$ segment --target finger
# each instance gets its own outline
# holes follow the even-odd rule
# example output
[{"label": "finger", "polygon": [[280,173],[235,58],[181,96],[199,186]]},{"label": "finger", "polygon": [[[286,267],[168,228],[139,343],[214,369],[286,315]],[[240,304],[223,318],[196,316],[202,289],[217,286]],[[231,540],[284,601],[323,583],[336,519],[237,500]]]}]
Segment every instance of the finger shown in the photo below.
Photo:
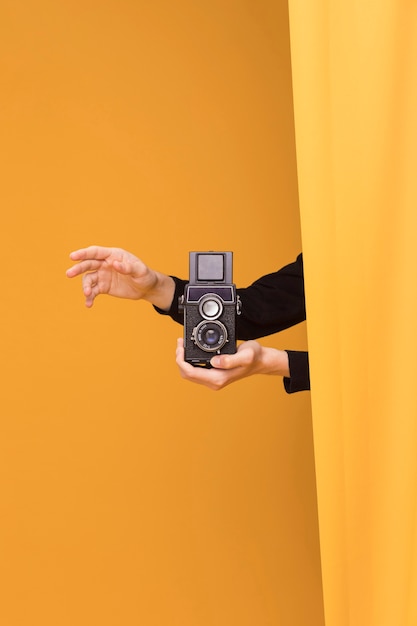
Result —
[{"label": "finger", "polygon": [[180,367],[181,371],[187,374],[187,378],[194,378],[194,375],[201,371],[205,370],[203,368],[195,367],[185,361],[184,356],[185,356],[184,343],[184,338],[177,338],[176,359],[176,364]]},{"label": "finger", "polygon": [[79,249],[71,252],[69,257],[73,260],[79,260],[90,259],[103,260],[107,258],[114,250],[114,248],[99,246],[93,246]]},{"label": "finger", "polygon": [[87,308],[91,308],[93,306],[96,296],[100,293],[95,290],[93,290],[86,296],[85,301],[85,305]]},{"label": "finger", "polygon": [[99,269],[102,265],[102,261],[96,260],[85,260],[87,261],[82,261],[67,270],[66,275],[71,278],[79,275],[85,272]]},{"label": "finger", "polygon": [[92,273],[87,273],[82,276],[82,286],[84,290],[86,286],[91,286],[97,282],[98,273],[96,272],[90,272]]},{"label": "finger", "polygon": [[228,370],[247,365],[251,363],[253,359],[253,353],[248,350],[243,350],[240,352],[236,352],[235,354],[227,355],[218,355],[212,358],[210,362],[213,367],[220,369]]},{"label": "finger", "polygon": [[92,286],[85,289],[84,288],[85,301],[85,305],[89,308],[93,306],[94,301],[97,296],[101,294],[101,292],[100,288],[98,284],[93,284]]},{"label": "finger", "polygon": [[203,380],[210,379],[209,373],[211,371],[202,367],[195,367],[189,363],[185,361],[184,340],[182,339],[177,339],[176,360],[177,364],[180,368],[181,372],[185,374],[188,379],[197,380]]},{"label": "finger", "polygon": [[178,338],[177,341],[176,355],[176,359],[182,359],[183,361],[184,356],[183,341],[181,338]]},{"label": "finger", "polygon": [[207,387],[212,390],[218,391],[222,389],[232,381],[230,375],[226,375],[226,372],[214,369],[207,369],[203,367],[198,367],[188,366],[192,369],[186,368],[182,369],[180,366],[180,372],[183,378],[191,382],[206,386]]}]

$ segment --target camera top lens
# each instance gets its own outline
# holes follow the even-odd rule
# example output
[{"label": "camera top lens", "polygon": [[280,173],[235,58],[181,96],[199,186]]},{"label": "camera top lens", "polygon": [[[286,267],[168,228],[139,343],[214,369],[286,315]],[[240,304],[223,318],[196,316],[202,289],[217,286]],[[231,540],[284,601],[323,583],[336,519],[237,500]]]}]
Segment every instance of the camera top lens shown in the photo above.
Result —
[{"label": "camera top lens", "polygon": [[203,303],[202,308],[203,315],[209,318],[216,317],[219,313],[220,308],[219,303],[214,300],[207,300]]},{"label": "camera top lens", "polygon": [[222,302],[220,300],[216,295],[212,294],[208,294],[201,299],[199,306],[199,310],[202,317],[209,320],[215,319],[221,315],[223,308]]}]

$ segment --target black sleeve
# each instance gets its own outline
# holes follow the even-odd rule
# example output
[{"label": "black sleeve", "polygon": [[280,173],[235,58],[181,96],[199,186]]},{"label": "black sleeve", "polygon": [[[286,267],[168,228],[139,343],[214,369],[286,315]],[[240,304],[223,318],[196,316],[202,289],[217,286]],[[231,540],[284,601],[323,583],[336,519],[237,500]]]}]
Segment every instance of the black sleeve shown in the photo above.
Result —
[{"label": "black sleeve", "polygon": [[300,254],[294,263],[289,264],[278,271],[264,276],[257,280],[247,288],[236,290],[242,302],[242,312],[237,321],[237,337],[242,340],[255,339],[276,333],[301,322],[306,319],[302,253]]},{"label": "black sleeve", "polygon": [[308,352],[292,351],[287,350],[289,361],[290,377],[284,377],[284,387],[287,393],[292,393],[310,389],[309,366]]},{"label": "black sleeve", "polygon": [[173,298],[170,309],[166,311],[155,306],[154,305],[154,309],[159,313],[171,317],[175,321],[183,325],[184,325],[184,313],[182,312],[180,313],[178,309],[179,298],[184,294],[186,284],[189,282],[171,275],[175,283],[175,290]]}]

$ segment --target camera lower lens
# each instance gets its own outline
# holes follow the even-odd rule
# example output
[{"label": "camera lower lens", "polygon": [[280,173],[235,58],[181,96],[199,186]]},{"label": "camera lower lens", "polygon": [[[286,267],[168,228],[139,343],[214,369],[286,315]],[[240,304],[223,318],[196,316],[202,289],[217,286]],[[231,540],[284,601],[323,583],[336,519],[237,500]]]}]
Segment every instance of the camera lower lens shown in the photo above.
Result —
[{"label": "camera lower lens", "polygon": [[227,331],[224,325],[218,321],[206,322],[208,321],[202,321],[196,328],[194,334],[194,339],[197,346],[201,349],[207,352],[215,352],[221,349],[227,341]]}]

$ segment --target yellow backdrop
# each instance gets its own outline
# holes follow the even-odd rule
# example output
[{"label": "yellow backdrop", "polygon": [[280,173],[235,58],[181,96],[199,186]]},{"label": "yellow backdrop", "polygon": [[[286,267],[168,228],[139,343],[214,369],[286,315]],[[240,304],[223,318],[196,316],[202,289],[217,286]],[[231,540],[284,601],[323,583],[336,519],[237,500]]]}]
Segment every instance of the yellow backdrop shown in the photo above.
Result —
[{"label": "yellow backdrop", "polygon": [[296,137],[311,360],[312,394],[326,626],[415,626],[417,622],[417,556],[416,552],[417,440],[416,354],[417,350],[417,267],[415,256],[417,226],[417,4],[411,1],[351,2],[290,0],[290,15]]},{"label": "yellow backdrop", "polygon": [[[69,251],[93,243],[125,247],[159,270],[186,276],[189,249],[232,249],[235,254],[235,278],[240,287],[294,259],[300,248],[287,11],[285,1],[223,2],[104,0],[15,0],[2,3],[0,25],[2,86],[1,107],[1,331],[2,374],[0,456],[0,623],[9,626],[89,626],[322,625],[322,602],[309,393],[286,396],[278,379],[266,377],[240,383],[217,394],[180,380],[173,358],[179,327],[155,314],[149,305],[102,298],[91,311],[84,308],[80,282],[65,279]],[[272,346],[304,349],[307,343],[303,326],[268,340]]]}]

